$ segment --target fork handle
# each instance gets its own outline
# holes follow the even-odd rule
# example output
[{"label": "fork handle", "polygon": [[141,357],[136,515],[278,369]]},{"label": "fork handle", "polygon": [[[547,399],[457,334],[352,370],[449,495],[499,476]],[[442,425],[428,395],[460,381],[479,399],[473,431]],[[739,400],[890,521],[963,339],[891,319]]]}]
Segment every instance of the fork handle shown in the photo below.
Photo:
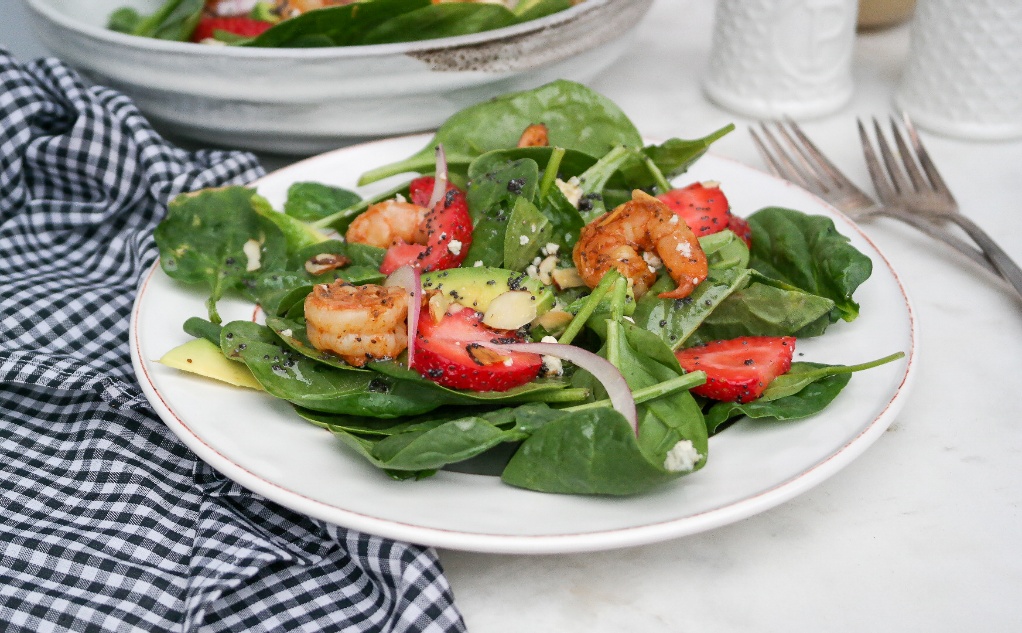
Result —
[{"label": "fork handle", "polygon": [[943,242],[957,251],[991,274],[996,277],[1002,277],[1001,273],[994,267],[989,259],[972,245],[966,241],[949,232],[943,227],[909,213],[902,213],[886,207],[878,207],[872,212],[910,225],[929,236]]},{"label": "fork handle", "polygon": [[969,235],[986,255],[992,265],[996,268],[1000,275],[1012,285],[1018,295],[1022,298],[1022,270],[998,244],[981,228],[965,216],[958,214],[948,214],[945,218],[955,223]]}]

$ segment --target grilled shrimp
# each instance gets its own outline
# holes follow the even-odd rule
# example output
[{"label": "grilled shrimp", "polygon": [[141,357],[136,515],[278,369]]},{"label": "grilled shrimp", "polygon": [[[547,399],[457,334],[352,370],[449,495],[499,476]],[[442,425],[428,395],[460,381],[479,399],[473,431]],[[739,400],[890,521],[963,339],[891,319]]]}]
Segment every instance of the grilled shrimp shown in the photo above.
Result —
[{"label": "grilled shrimp", "polygon": [[385,248],[400,243],[424,243],[427,237],[423,228],[425,218],[428,211],[425,207],[412,203],[392,199],[374,204],[352,221],[347,230],[345,237],[347,241]]},{"label": "grilled shrimp", "polygon": [[583,228],[573,251],[573,258],[580,276],[590,288],[595,287],[606,272],[613,268],[632,281],[634,296],[641,297],[656,280],[656,266],[661,262],[677,285],[675,290],[659,294],[661,298],[681,299],[687,297],[699,283],[705,279],[708,271],[707,259],[695,235],[685,222],[662,202],[640,190],[634,190],[632,200],[597,218]]},{"label": "grilled shrimp", "polygon": [[334,352],[351,365],[362,367],[369,361],[395,357],[407,347],[408,292],[402,288],[373,285],[354,286],[338,279],[330,284],[316,285],[305,301],[305,311],[308,339],[317,350]]}]

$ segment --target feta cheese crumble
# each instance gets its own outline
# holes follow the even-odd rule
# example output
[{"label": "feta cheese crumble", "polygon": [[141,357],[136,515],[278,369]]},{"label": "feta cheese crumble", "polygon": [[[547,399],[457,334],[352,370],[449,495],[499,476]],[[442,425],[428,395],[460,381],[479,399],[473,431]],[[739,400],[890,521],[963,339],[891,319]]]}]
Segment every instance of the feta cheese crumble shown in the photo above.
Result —
[{"label": "feta cheese crumble", "polygon": [[573,176],[566,182],[557,177],[555,184],[568,201],[576,208],[583,194],[578,177]]},{"label": "feta cheese crumble", "polygon": [[260,242],[254,239],[249,239],[243,246],[243,252],[246,258],[246,272],[252,272],[258,270],[261,266],[261,247]]},{"label": "feta cheese crumble", "polygon": [[462,242],[453,238],[448,244],[448,249],[451,253],[455,255],[459,255],[461,251],[462,247]]},{"label": "feta cheese crumble", "polygon": [[667,454],[663,465],[665,469],[671,472],[689,472],[693,470],[702,457],[690,440],[681,440],[675,444]]}]

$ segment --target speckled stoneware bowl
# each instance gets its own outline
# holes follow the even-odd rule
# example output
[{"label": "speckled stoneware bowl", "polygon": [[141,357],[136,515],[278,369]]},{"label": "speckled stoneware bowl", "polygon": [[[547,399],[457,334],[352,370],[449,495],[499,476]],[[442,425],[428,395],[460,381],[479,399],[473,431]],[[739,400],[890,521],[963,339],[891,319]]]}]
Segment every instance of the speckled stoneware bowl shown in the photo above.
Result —
[{"label": "speckled stoneware bowl", "polygon": [[131,96],[157,127],[209,144],[288,154],[316,154],[354,139],[432,129],[457,110],[500,93],[534,87],[559,77],[585,82],[607,67],[625,50],[633,30],[654,0],[588,0],[570,9],[541,19],[479,34],[408,43],[304,49],[261,49],[197,45],[123,35],[104,28],[108,15],[117,7],[130,5],[144,13],[153,12],[161,0],[27,0],[39,38],[58,57],[76,67],[95,82],[118,89]]}]

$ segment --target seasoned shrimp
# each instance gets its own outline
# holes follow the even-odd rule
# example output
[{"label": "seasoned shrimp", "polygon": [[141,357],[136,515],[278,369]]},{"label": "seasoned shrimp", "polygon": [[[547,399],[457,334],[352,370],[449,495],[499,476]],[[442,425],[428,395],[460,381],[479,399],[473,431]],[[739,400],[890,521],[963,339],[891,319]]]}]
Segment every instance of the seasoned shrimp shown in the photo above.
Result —
[{"label": "seasoned shrimp", "polygon": [[364,212],[353,220],[347,229],[345,237],[347,241],[365,244],[382,248],[388,248],[395,244],[404,243],[412,244],[425,243],[427,236],[424,230],[424,222],[428,209],[413,203],[391,199],[372,205]]},{"label": "seasoned shrimp", "polygon": [[373,285],[354,286],[338,279],[330,284],[316,285],[305,301],[305,311],[308,339],[317,350],[334,352],[351,365],[362,367],[369,361],[395,357],[407,348],[407,335],[408,293],[404,288]]},{"label": "seasoned shrimp", "polygon": [[606,272],[613,268],[632,281],[635,297],[641,297],[656,280],[656,265],[661,262],[677,285],[675,290],[659,294],[661,298],[681,299],[687,297],[699,283],[705,279],[708,271],[707,259],[695,235],[685,222],[662,202],[640,190],[634,190],[632,200],[597,218],[583,228],[573,251],[573,259],[581,277],[590,288],[595,287]]}]

